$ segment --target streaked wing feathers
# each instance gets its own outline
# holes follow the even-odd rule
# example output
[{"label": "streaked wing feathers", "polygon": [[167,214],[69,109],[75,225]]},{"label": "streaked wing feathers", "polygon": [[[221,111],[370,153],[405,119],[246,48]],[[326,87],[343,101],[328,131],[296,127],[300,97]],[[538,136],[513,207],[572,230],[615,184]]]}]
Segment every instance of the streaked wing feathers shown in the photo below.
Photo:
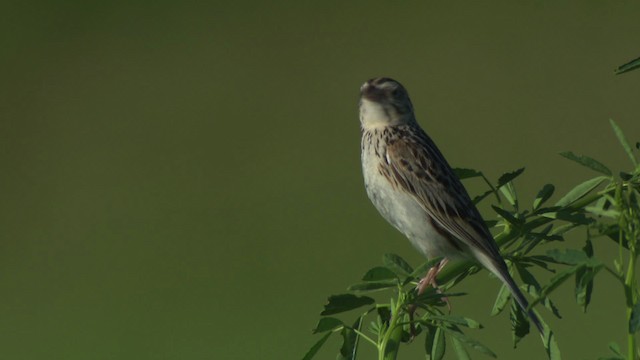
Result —
[{"label": "streaked wing feathers", "polygon": [[463,186],[455,175],[442,155],[424,132],[418,134],[414,133],[409,136],[396,137],[387,144],[386,164],[388,172],[392,175],[396,183],[408,193],[414,196],[424,210],[445,230],[468,246],[480,250],[495,259],[500,259],[499,250],[482,219]]}]

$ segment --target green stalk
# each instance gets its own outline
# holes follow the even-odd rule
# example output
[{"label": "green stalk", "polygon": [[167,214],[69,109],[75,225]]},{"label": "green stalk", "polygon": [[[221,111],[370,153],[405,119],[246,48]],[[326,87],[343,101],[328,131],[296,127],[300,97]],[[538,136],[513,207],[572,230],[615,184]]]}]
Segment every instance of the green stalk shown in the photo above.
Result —
[{"label": "green stalk", "polygon": [[[634,251],[630,256],[629,263],[625,280],[626,309],[627,317],[627,324],[630,324],[632,313],[635,303],[635,292],[634,288],[635,282],[635,267],[636,257]],[[627,339],[628,345],[628,360],[636,360],[635,353],[636,353],[635,334],[628,329]]]},{"label": "green stalk", "polygon": [[[626,308],[627,332],[627,356],[628,360],[636,360],[636,344],[635,333],[631,331],[630,326],[633,310],[637,302],[636,284],[635,275],[635,266],[637,258],[636,241],[637,241],[635,227],[637,220],[631,199],[630,200],[631,192],[617,197],[621,206],[623,206],[619,223],[620,231],[619,236],[620,245],[623,241],[622,236],[626,238],[629,249],[629,262],[624,283],[627,310]],[[619,190],[622,194],[624,186],[620,186]]]},{"label": "green stalk", "polygon": [[402,327],[398,325],[400,318],[400,310],[401,310],[405,300],[401,293],[399,293],[398,299],[392,311],[391,317],[388,328],[386,330],[378,349],[378,360],[395,360],[397,356],[402,334]]}]

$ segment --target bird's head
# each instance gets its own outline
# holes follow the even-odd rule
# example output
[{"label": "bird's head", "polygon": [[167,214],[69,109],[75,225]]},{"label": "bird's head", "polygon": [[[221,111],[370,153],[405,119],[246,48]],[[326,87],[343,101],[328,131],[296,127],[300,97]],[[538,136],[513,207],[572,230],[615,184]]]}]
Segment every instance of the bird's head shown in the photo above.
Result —
[{"label": "bird's head", "polygon": [[389,78],[380,77],[371,79],[363,84],[360,89],[360,121],[363,129],[403,124],[415,121],[413,111],[413,107],[407,92],[403,86],[398,82]]}]

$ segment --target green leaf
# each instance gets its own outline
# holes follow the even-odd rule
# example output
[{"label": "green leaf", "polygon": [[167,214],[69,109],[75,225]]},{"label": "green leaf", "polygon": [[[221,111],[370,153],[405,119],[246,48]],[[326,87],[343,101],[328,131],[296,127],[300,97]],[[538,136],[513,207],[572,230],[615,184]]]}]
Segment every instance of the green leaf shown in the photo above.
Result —
[{"label": "green leaf", "polygon": [[527,317],[517,303],[512,301],[511,306],[510,317],[512,330],[513,344],[515,348],[520,340],[530,332],[530,325]]},{"label": "green leaf", "polygon": [[431,288],[427,288],[425,291],[414,299],[414,303],[419,307],[426,308],[431,305],[439,306],[445,304],[442,298],[448,298],[465,295],[467,294],[463,293],[442,293],[438,290]]},{"label": "green leaf", "polygon": [[517,196],[513,183],[510,182],[499,188],[501,189],[500,190],[503,194],[507,200],[510,205],[517,209],[518,205]]},{"label": "green leaf", "polygon": [[354,284],[348,287],[348,291],[373,291],[390,288],[398,286],[397,278],[393,280],[379,281],[366,282]]},{"label": "green leaf", "polygon": [[606,175],[611,176],[612,174],[611,170],[604,165],[598,161],[590,157],[582,155],[577,155],[570,151],[562,152],[561,151],[560,155],[566,158],[574,161],[578,163],[595,171],[602,173]]},{"label": "green leaf", "polygon": [[586,225],[594,222],[594,220],[586,217],[584,214],[566,209],[567,210],[561,210],[555,213],[555,219],[562,220],[570,222],[576,225]]},{"label": "green leaf", "polygon": [[390,321],[391,317],[391,311],[389,307],[387,306],[377,306],[376,309],[379,317],[381,321],[386,323]]},{"label": "green leaf", "polygon": [[481,177],[482,176],[482,172],[473,169],[463,168],[453,168],[453,170],[456,176],[461,180],[469,178],[477,177]]},{"label": "green leaf", "polygon": [[375,300],[369,297],[363,296],[358,296],[351,294],[342,294],[340,295],[333,295],[328,298],[328,303],[324,307],[324,311],[321,312],[321,315],[330,315],[339,313],[351,310],[358,308],[362,306],[373,304]]},{"label": "green leaf", "polygon": [[319,350],[324,344],[332,333],[333,332],[328,332],[317,342],[315,343],[305,355],[302,360],[309,360],[313,358]]},{"label": "green leaf", "polygon": [[585,252],[580,250],[570,249],[552,249],[547,251],[547,255],[559,263],[571,265],[584,264],[589,263],[589,258]]},{"label": "green leaf", "polygon": [[477,205],[477,204],[489,195],[493,193],[493,190],[487,190],[487,191],[473,198],[472,202]]},{"label": "green leaf", "polygon": [[544,215],[550,213],[554,213],[558,211],[563,209],[563,207],[559,206],[548,206],[546,207],[541,207],[531,213],[534,215]]},{"label": "green leaf", "polygon": [[[553,264],[563,264],[559,262],[558,262],[553,258],[551,256],[543,255],[534,255],[529,258],[534,258],[539,261],[542,261],[547,262]],[[550,271],[553,272],[555,272],[555,270]]]},{"label": "green leaf", "polygon": [[356,358],[359,336],[354,329],[359,331],[360,330],[363,318],[359,317],[354,323],[352,328],[346,327],[342,329],[341,334],[343,338],[343,343],[341,347],[340,351],[337,357],[338,360],[355,360]]},{"label": "green leaf", "polygon": [[506,173],[501,176],[498,180],[498,185],[496,186],[500,187],[516,178],[524,172],[525,168],[521,168],[512,172]]},{"label": "green leaf", "polygon": [[598,207],[592,206],[586,206],[585,210],[597,216],[600,216],[609,218],[616,219],[620,216],[620,212],[614,209],[608,209],[606,210]]},{"label": "green leaf", "polygon": [[550,235],[558,235],[562,236],[562,235],[576,227],[576,224],[570,223],[566,224],[553,228],[549,234]]},{"label": "green leaf", "polygon": [[595,276],[599,271],[603,267],[599,266],[594,268],[590,267],[584,267],[580,269],[576,272],[576,284],[575,291],[576,301],[578,305],[582,307],[583,311],[585,313],[590,302],[593,289],[593,280]]},{"label": "green leaf", "polygon": [[630,146],[625,137],[623,132],[615,122],[613,119],[610,119],[610,123],[613,129],[616,136],[635,167],[639,166]]},{"label": "green leaf", "polygon": [[[542,296],[547,296],[570,277],[583,267],[585,265],[577,265],[569,268],[557,274],[551,278],[549,284],[542,289]],[[538,300],[535,302],[539,302]]]},{"label": "green leaf", "polygon": [[469,318],[457,315],[441,315],[431,314],[427,317],[432,320],[436,320],[452,324],[459,325],[471,328],[482,328],[481,324],[474,320]]},{"label": "green leaf", "polygon": [[545,327],[545,331],[543,335],[543,341],[544,345],[547,355],[550,360],[561,360],[561,356],[560,352],[555,336],[554,332],[549,329],[548,326],[543,326]]},{"label": "green leaf", "polygon": [[607,194],[605,194],[599,198],[594,204],[595,207],[602,209],[606,209],[610,208],[611,203],[609,201],[610,196]]},{"label": "green leaf", "polygon": [[497,358],[496,354],[488,348],[476,340],[471,338],[467,336],[458,329],[456,328],[450,329],[452,328],[444,328],[444,329],[450,337],[458,340],[465,345],[475,350],[494,358]]},{"label": "green leaf", "polygon": [[629,321],[629,333],[633,333],[637,332],[640,328],[640,302],[637,302],[633,307],[630,320]]},{"label": "green leaf", "polygon": [[336,318],[330,317],[324,317],[322,318],[321,318],[313,331],[314,334],[317,333],[329,331],[333,330],[341,326],[344,326],[344,323],[340,320]]},{"label": "green leaf", "polygon": [[622,352],[621,354],[620,348],[618,344],[614,342],[610,342],[608,345],[608,348],[615,354],[621,357],[623,357]]},{"label": "green leaf", "polygon": [[622,240],[622,245],[625,249],[629,250],[629,245],[627,240],[623,236],[621,239],[620,232],[620,227],[616,224],[606,224],[598,223],[599,229],[600,234],[604,234],[611,240],[612,240],[618,244],[620,244],[620,240]]},{"label": "green leaf", "polygon": [[439,360],[443,359],[446,349],[446,345],[443,332],[441,328],[431,325],[426,325],[427,335],[425,340],[425,344],[426,360]]},{"label": "green leaf", "polygon": [[[578,305],[582,307],[585,313],[590,302],[593,288],[593,279],[601,267],[592,268],[590,267],[584,267],[576,272],[576,281],[575,294]],[[588,258],[593,258],[594,253],[593,250],[593,246],[591,241],[588,237],[582,250]]]},{"label": "green leaf", "polygon": [[543,231],[539,232],[534,232],[532,231],[526,234],[527,238],[532,240],[531,244],[527,246],[528,250],[527,253],[534,247],[538,245],[542,240],[551,241],[562,241],[565,239],[559,235],[551,235],[547,232],[552,229],[552,224],[549,224]]},{"label": "green leaf", "polygon": [[578,185],[571,190],[556,203],[557,206],[567,206],[571,204],[585,196],[594,189],[602,183],[602,182],[608,178],[604,176],[601,176],[588,180]]},{"label": "green leaf", "polygon": [[392,271],[398,275],[404,278],[409,277],[413,270],[411,266],[401,257],[395,254],[385,254],[383,257],[383,264]]},{"label": "green leaf", "polygon": [[522,280],[525,284],[530,285],[537,289],[540,289],[541,287],[539,283],[535,278],[532,273],[528,271],[524,265],[520,263],[515,263],[515,267]]},{"label": "green leaf", "polygon": [[[551,311],[553,315],[560,319],[563,317],[559,314],[559,309],[555,305],[550,299],[549,297],[545,297],[541,298],[541,291],[530,285],[525,285],[525,291],[535,299],[537,299],[535,303],[542,302],[544,307]],[[530,305],[530,308],[534,306]]]},{"label": "green leaf", "polygon": [[637,58],[633,60],[620,66],[615,70],[615,74],[618,75],[634,70],[640,68],[640,58]]},{"label": "green leaf", "polygon": [[494,316],[500,313],[504,309],[508,302],[511,296],[511,294],[509,290],[506,285],[503,284],[500,289],[497,296],[495,301],[491,312],[491,316]]},{"label": "green leaf", "polygon": [[495,212],[511,224],[518,226],[522,224],[522,220],[518,219],[513,215],[509,212],[494,205],[491,205]]},{"label": "green leaf", "polygon": [[526,257],[522,258],[525,262],[529,262],[538,266],[550,272],[555,272],[555,270],[551,268],[550,268],[548,263],[557,263],[553,259],[547,256],[541,255],[535,255]]},{"label": "green leaf", "polygon": [[[543,233],[528,232],[526,224],[523,230],[524,241],[521,241],[517,248],[513,251],[519,254],[524,255],[528,254],[535,248],[544,240],[558,240],[562,242],[563,238],[559,236],[550,237]],[[520,232],[513,231],[509,233],[515,233],[516,235],[520,235]],[[521,258],[517,261],[524,264],[525,262]]]},{"label": "green leaf", "polygon": [[369,270],[365,274],[362,279],[364,281],[375,281],[395,279],[397,278],[395,273],[385,267],[375,267]]},{"label": "green leaf", "polygon": [[633,177],[633,175],[622,171],[620,171],[619,174],[620,178],[625,181],[631,181],[631,180]]},{"label": "green leaf", "polygon": [[391,337],[388,341],[385,348],[383,356],[384,356],[384,359],[395,359],[395,355],[398,353],[398,349],[400,345],[399,338],[398,341],[395,337]]},{"label": "green leaf", "polygon": [[541,190],[539,191],[534,200],[533,205],[533,209],[536,210],[545,202],[551,197],[555,189],[554,185],[550,184],[545,184]]},{"label": "green leaf", "polygon": [[458,360],[471,360],[471,359],[462,342],[456,338],[454,337],[450,337],[451,343],[456,354]]}]

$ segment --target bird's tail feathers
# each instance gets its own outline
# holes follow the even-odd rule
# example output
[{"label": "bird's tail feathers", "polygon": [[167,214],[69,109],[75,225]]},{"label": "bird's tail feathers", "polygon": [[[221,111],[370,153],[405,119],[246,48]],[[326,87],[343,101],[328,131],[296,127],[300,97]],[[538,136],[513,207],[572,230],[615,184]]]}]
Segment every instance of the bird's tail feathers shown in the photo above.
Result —
[{"label": "bird's tail feathers", "polygon": [[495,275],[508,287],[512,295],[522,310],[526,312],[531,322],[533,322],[541,334],[544,334],[544,328],[540,320],[533,310],[528,308],[529,304],[528,301],[509,273],[505,263],[501,259],[497,261],[487,256],[476,256],[482,265],[483,265]]},{"label": "bird's tail feathers", "polygon": [[528,301],[513,279],[505,269],[504,274],[500,273],[496,274],[509,288],[514,298],[522,310],[526,312],[531,322],[533,322],[541,334],[544,334],[544,329],[542,324],[538,317],[532,309],[528,309],[529,304]]}]

